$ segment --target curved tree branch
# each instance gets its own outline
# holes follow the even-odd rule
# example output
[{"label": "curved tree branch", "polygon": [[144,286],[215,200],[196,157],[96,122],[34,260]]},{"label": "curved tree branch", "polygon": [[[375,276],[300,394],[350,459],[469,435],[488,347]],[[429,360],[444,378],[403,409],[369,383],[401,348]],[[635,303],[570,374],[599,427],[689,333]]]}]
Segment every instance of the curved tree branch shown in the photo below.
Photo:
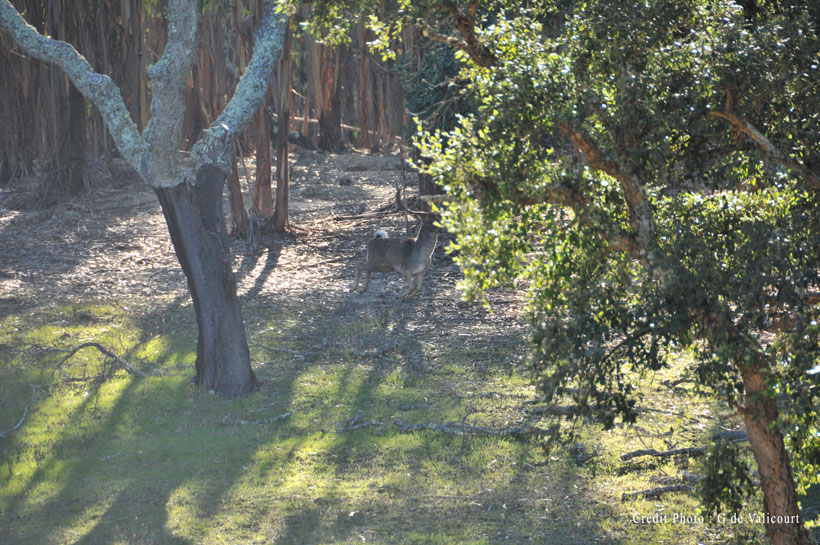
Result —
[{"label": "curved tree branch", "polygon": [[196,0],[170,0],[167,8],[168,14],[168,41],[160,59],[148,69],[148,74],[152,82],[153,98],[151,102],[151,116],[143,135],[150,148],[150,157],[145,158],[151,164],[145,166],[145,170],[154,170],[162,181],[157,186],[174,186],[182,182],[178,148],[181,141],[185,103],[184,88],[192,67],[197,49],[197,34],[198,4]]},{"label": "curved tree branch", "polygon": [[710,112],[710,115],[727,121],[737,130],[746,136],[756,144],[759,148],[781,166],[803,177],[808,185],[815,189],[820,189],[820,176],[812,172],[802,163],[793,160],[779,150],[766,136],[750,123],[746,120],[727,110],[725,111],[716,111]]},{"label": "curved tree branch", "polygon": [[226,172],[230,169],[230,160],[235,137],[247,124],[262,104],[275,64],[282,52],[283,40],[290,16],[277,13],[273,2],[266,11],[255,34],[252,58],[232,97],[221,114],[203,133],[191,150],[191,157],[196,168],[210,164]]},{"label": "curved tree branch", "polygon": [[446,0],[441,3],[445,10],[450,14],[455,28],[461,36],[462,40],[454,38],[446,38],[442,40],[440,35],[429,36],[439,41],[444,41],[457,47],[467,53],[476,64],[485,68],[491,67],[497,64],[498,60],[491,50],[479,40],[475,27],[476,23],[476,10],[478,6],[478,1],[472,1],[467,7],[466,11],[461,11],[453,0]]},{"label": "curved tree branch", "polygon": [[656,254],[655,222],[652,210],[643,187],[635,175],[627,168],[620,165],[605,155],[588,136],[565,123],[560,123],[559,128],[571,141],[585,161],[593,168],[601,171],[615,178],[620,185],[629,210],[629,217],[632,230],[631,236],[621,240],[630,255],[637,259],[646,269],[651,266]]}]

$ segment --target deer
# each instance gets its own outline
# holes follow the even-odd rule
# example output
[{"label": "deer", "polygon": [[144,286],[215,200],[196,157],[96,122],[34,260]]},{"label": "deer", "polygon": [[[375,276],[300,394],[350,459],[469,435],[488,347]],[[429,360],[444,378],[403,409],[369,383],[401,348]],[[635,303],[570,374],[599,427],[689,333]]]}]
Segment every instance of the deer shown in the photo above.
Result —
[{"label": "deer", "polygon": [[358,265],[355,282],[351,292],[355,292],[358,288],[362,271],[366,271],[366,277],[364,285],[359,293],[363,295],[368,289],[372,272],[388,272],[395,270],[402,274],[407,284],[407,289],[397,297],[405,302],[421,292],[423,274],[431,266],[431,257],[437,243],[439,229],[430,219],[422,218],[416,236],[399,239],[391,239],[384,230],[377,230],[374,236],[367,244],[367,255],[365,261]]}]

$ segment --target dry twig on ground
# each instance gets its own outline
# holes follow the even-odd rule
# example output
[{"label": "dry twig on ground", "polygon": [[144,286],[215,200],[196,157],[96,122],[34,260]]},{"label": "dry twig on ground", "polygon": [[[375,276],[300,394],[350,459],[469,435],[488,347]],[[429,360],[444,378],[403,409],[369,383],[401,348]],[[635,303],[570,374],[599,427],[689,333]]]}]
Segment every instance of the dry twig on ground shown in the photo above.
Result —
[{"label": "dry twig on ground", "polygon": [[10,433],[20,428],[20,427],[24,422],[28,414],[30,408],[34,403],[36,399],[36,386],[29,384],[31,391],[31,399],[29,403],[25,408],[22,416],[16,425],[11,428],[0,433],[0,438],[4,438]]}]

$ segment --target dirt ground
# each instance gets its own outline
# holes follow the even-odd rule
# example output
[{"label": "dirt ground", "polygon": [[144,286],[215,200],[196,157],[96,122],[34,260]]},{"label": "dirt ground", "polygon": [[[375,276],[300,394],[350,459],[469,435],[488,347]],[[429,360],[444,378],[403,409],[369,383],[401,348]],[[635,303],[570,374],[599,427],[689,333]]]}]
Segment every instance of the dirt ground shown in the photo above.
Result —
[{"label": "dirt ground", "polygon": [[[394,201],[395,184],[406,180],[408,198],[418,193],[417,174],[402,170],[399,155],[366,155],[354,152],[336,155],[301,151],[291,155],[290,229],[285,234],[265,234],[231,241],[240,298],[273,303],[280,299],[307,298],[313,304],[325,304],[331,312],[359,314],[363,306],[392,306],[396,312],[423,316],[423,325],[431,333],[465,326],[489,330],[499,328],[514,337],[523,334],[519,316],[520,298],[507,292],[489,295],[495,310],[491,313],[461,301],[456,286],[461,273],[443,249],[450,239],[446,233],[440,237],[431,268],[425,274],[422,293],[406,304],[394,297],[405,287],[398,273],[375,273],[366,295],[350,294],[357,262],[364,257],[366,242],[378,228],[386,230],[393,237],[405,236],[407,225],[404,214],[395,212],[358,217],[378,210]],[[124,166],[97,164],[87,166],[88,192],[53,207],[35,210],[15,210],[6,206],[29,187],[20,184],[0,190],[0,310],[54,300],[81,300],[175,299],[187,304],[187,285],[174,253],[159,205],[152,191]],[[253,161],[247,158],[239,169],[244,194],[249,195],[248,179],[253,179]]]}]

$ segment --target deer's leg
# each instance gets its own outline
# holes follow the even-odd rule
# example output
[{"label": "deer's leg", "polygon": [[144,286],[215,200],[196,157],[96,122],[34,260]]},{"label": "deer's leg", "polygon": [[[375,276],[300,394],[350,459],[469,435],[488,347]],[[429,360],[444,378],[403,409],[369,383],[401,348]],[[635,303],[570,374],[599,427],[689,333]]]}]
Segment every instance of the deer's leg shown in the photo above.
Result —
[{"label": "deer's leg", "polygon": [[405,273],[404,276],[405,281],[407,284],[407,289],[397,297],[405,302],[409,298],[409,294],[413,291],[414,287],[413,281],[413,277],[410,273]]},{"label": "deer's leg", "polygon": [[363,264],[359,264],[357,268],[357,269],[354,286],[351,290],[351,292],[355,292],[358,288],[361,273],[363,268]]},{"label": "deer's leg", "polygon": [[423,271],[414,275],[413,276],[413,288],[411,292],[406,295],[406,300],[407,300],[421,292],[421,287],[423,275]]},{"label": "deer's leg", "polygon": [[369,269],[366,274],[365,284],[360,292],[358,292],[362,294],[366,292],[369,286],[370,279],[371,275],[371,271]]}]

